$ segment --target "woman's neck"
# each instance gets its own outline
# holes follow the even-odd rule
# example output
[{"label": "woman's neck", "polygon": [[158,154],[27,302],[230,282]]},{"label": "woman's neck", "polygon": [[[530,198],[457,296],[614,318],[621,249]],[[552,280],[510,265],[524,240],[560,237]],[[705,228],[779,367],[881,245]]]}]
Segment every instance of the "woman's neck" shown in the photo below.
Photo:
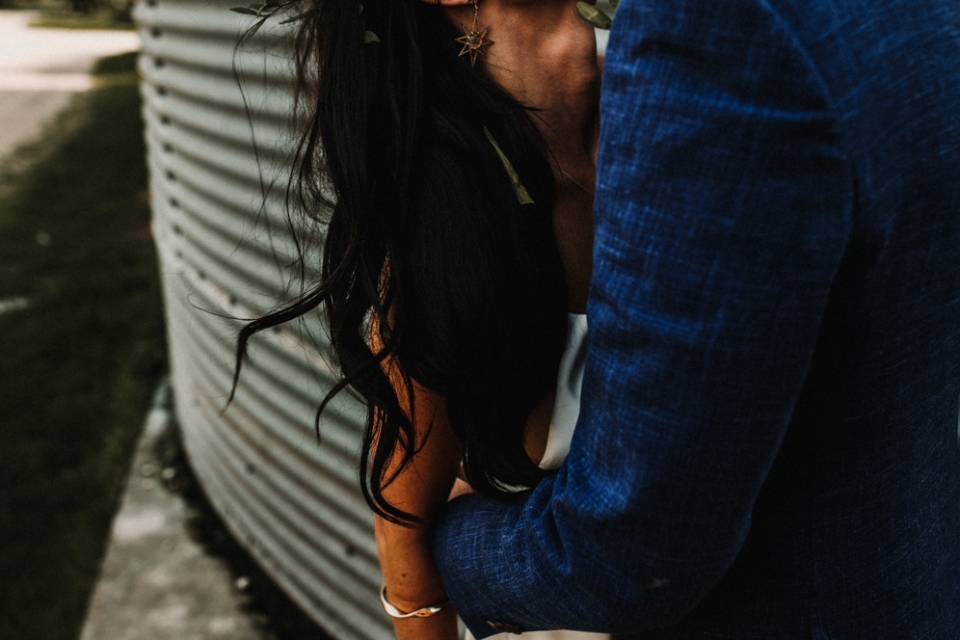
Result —
[{"label": "woman's neck", "polygon": [[[567,283],[569,309],[580,313],[585,309],[592,266],[592,211],[599,118],[600,67],[598,63],[594,30],[575,16],[576,0],[480,0],[478,21],[480,31],[489,26],[486,39],[492,42],[477,59],[477,66],[522,103],[537,110],[529,113],[548,145],[548,159],[553,168],[557,186],[553,216],[554,229]],[[449,19],[469,30],[474,22],[473,4],[443,7]]]},{"label": "woman's neck", "polygon": [[[493,42],[477,60],[477,65],[523,104],[538,109],[531,115],[544,137],[554,161],[559,183],[570,180],[592,191],[594,182],[593,171],[598,131],[598,113],[600,78],[594,30],[575,17],[576,0],[479,0],[479,28],[490,27],[486,39]],[[453,24],[463,24],[469,29],[473,21],[473,4],[443,7]]]}]

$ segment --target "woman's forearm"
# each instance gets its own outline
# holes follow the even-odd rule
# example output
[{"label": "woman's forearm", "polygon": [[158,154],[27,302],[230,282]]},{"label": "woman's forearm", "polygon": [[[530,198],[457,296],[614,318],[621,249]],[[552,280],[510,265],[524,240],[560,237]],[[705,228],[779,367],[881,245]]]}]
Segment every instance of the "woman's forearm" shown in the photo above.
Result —
[{"label": "woman's forearm", "polygon": [[[375,529],[388,602],[404,613],[446,602],[447,598],[438,573],[429,554],[426,537],[426,527],[406,528],[377,517]],[[394,619],[394,627],[399,640],[455,640],[457,632],[456,614],[450,605],[446,604],[440,612],[427,618]]]},{"label": "woman's forearm", "polygon": [[[375,532],[388,601],[403,613],[446,602],[446,595],[430,554],[427,538],[432,516],[445,502],[455,480],[461,457],[461,444],[449,426],[443,400],[414,383],[413,411],[407,413],[413,417],[416,446],[413,457],[390,484],[383,488],[383,497],[392,505],[417,518],[418,522],[411,526],[393,523],[378,516],[375,520]],[[449,604],[438,613],[426,618],[394,619],[394,627],[400,640],[455,640],[457,636],[456,614]],[[388,478],[394,468],[388,468]]]}]

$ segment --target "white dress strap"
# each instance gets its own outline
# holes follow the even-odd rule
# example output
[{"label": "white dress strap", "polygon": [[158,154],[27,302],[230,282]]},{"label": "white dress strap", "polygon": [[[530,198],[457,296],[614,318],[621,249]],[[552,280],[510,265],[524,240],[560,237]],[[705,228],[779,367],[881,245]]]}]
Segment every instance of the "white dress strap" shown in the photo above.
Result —
[{"label": "white dress strap", "polygon": [[581,385],[584,371],[587,349],[587,322],[586,315],[569,313],[568,318],[568,336],[567,345],[560,362],[557,379],[556,394],[547,441],[543,457],[539,465],[543,469],[557,469],[568,454],[579,413]]}]

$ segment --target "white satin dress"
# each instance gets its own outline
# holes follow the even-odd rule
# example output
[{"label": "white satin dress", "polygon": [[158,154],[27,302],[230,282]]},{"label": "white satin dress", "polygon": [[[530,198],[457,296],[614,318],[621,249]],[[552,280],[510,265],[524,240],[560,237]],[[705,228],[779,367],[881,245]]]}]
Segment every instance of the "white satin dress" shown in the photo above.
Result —
[{"label": "white satin dress", "polygon": [[[539,466],[544,469],[558,469],[568,453],[579,413],[580,401],[580,392],[587,350],[587,326],[586,315],[569,313],[568,318],[568,341],[559,366],[555,400],[544,455]],[[566,630],[524,632],[522,635],[504,633],[490,636],[490,640],[610,640],[610,635]],[[474,640],[473,635],[467,630],[465,640]]]}]

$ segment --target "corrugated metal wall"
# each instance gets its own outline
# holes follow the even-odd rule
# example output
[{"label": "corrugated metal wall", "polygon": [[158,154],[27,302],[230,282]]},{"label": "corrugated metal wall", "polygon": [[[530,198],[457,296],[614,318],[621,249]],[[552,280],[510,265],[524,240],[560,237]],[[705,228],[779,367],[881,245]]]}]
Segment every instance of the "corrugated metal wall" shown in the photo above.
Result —
[{"label": "corrugated metal wall", "polygon": [[[146,0],[135,11],[143,44],[141,69],[155,236],[160,253],[177,409],[189,458],[216,509],[258,561],[333,637],[344,640],[393,638],[390,622],[379,606],[378,591],[381,580],[372,533],[372,518],[359,493],[356,472],[362,411],[344,395],[321,423],[322,444],[317,446],[312,425],[316,404],[334,378],[314,346],[300,340],[296,326],[254,339],[235,402],[224,412],[233,368],[232,355],[238,323],[226,317],[248,317],[265,309],[286,290],[290,274],[277,264],[289,264],[294,255],[282,209],[284,166],[290,146],[286,125],[290,109],[289,69],[279,28],[268,29],[237,53],[238,32],[251,20],[227,10],[243,1]],[[278,183],[262,210],[262,181]],[[235,63],[243,72],[242,93],[233,72]],[[321,336],[314,322],[312,336]]]}]

